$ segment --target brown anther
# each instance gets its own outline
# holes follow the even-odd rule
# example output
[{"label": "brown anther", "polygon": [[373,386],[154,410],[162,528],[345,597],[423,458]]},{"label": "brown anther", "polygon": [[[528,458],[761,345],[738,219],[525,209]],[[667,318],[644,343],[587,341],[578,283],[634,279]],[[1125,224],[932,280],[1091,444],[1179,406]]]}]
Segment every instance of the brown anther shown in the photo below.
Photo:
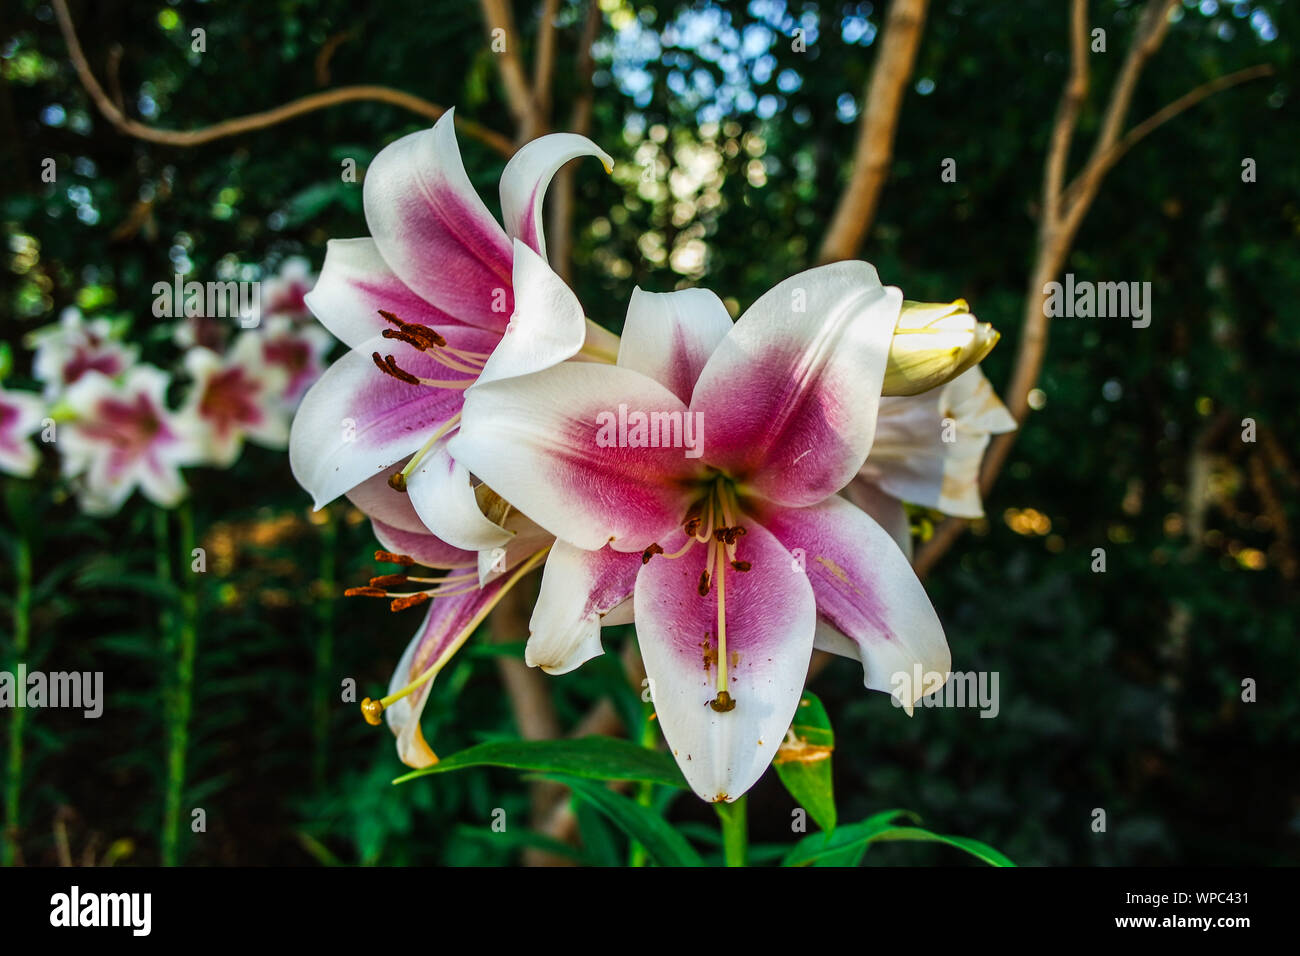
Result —
[{"label": "brown anther", "polygon": [[387,483],[393,489],[401,493],[406,493],[407,489],[405,475],[399,471],[390,476]]},{"label": "brown anther", "polygon": [[406,566],[410,566],[416,563],[412,557],[405,555],[383,550],[375,550],[373,559],[377,562],[386,562],[400,564]]},{"label": "brown anther", "polygon": [[[422,344],[421,350],[434,346],[441,347],[447,344],[445,338],[432,329],[413,323],[409,323],[402,320],[393,313],[386,310],[377,310],[381,316],[408,336],[420,340]],[[387,329],[384,334],[388,337],[395,337],[387,335]]]},{"label": "brown anther", "polygon": [[742,536],[746,533],[743,527],[737,526],[725,529],[725,534],[723,539],[726,544],[734,544],[738,537]]},{"label": "brown anther", "polygon": [[426,592],[419,592],[408,596],[394,598],[390,605],[391,612],[398,612],[424,603],[430,600],[430,594]]},{"label": "brown anther", "polygon": [[366,697],[360,705],[365,721],[372,726],[379,726],[382,722],[382,714],[385,706],[380,702]]},{"label": "brown anther", "polygon": [[350,597],[355,596],[378,597],[387,597],[387,591],[380,587],[372,586],[358,586],[346,589],[344,595]]},{"label": "brown anther", "polygon": [[725,689],[719,692],[718,696],[714,700],[710,701],[710,706],[715,712],[724,713],[731,711],[735,708],[736,702]]},{"label": "brown anther", "polygon": [[710,587],[710,576],[707,570],[702,572],[698,586],[698,592],[701,596],[705,596],[709,593]]},{"label": "brown anther", "polygon": [[399,380],[409,384],[417,385],[421,384],[418,377],[400,368],[396,363],[394,356],[390,355],[384,359],[388,373]]},{"label": "brown anther", "polygon": [[731,565],[733,569],[739,572],[748,572],[752,567],[751,562],[739,560],[731,561]]},{"label": "brown anther", "polygon": [[720,527],[715,529],[714,530],[713,535],[715,540],[726,543],[730,529],[724,527]]},{"label": "brown anther", "polygon": [[390,311],[381,309],[377,312],[386,320],[399,328],[407,324]]},{"label": "brown anther", "polygon": [[663,554],[664,552],[662,547],[658,543],[653,543],[643,552],[642,560],[643,565],[648,563],[654,554]]},{"label": "brown anther", "polygon": [[701,518],[697,515],[687,520],[684,526],[684,533],[688,536],[696,536],[701,523]]},{"label": "brown anther", "polygon": [[423,352],[429,347],[428,342],[403,330],[387,329],[383,329],[381,335],[386,338],[399,340],[404,342]]},{"label": "brown anther", "polygon": [[372,577],[369,582],[370,587],[385,588],[392,588],[404,585],[409,581],[405,574],[390,574],[380,576]]}]

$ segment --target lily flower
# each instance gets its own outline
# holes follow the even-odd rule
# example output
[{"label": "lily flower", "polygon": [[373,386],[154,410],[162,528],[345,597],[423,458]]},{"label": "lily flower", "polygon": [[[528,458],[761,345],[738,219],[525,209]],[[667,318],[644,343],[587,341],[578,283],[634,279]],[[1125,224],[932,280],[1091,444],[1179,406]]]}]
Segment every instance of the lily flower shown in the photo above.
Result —
[{"label": "lily flower", "polygon": [[424,766],[436,759],[419,732],[419,718],[432,679],[505,590],[540,561],[552,537],[513,510],[450,455],[446,440],[458,431],[465,390],[475,383],[525,374],[572,358],[613,361],[615,337],[587,319],[573,292],[547,267],[540,216],[545,189],[561,165],[583,155],[596,155],[609,170],[613,160],[584,136],[552,133],[523,146],[507,164],[499,181],[504,228],[493,218],[470,184],[456,142],[450,110],[431,129],[406,136],[380,151],[366,173],[363,198],[371,238],[330,241],[320,278],[304,301],[323,325],[352,350],[327,370],[301,401],[290,435],[290,461],[296,478],[320,507],[344,493],[368,515],[388,559],[445,570],[443,577],[382,575],[350,593],[390,598],[394,611],[432,601],[423,624],[398,665],[389,695],[362,708],[373,723],[384,713],[398,740],[399,757],[411,766]]},{"label": "lily flower", "polygon": [[245,437],[269,448],[284,448],[289,438],[289,414],[281,399],[287,377],[283,369],[265,362],[263,336],[254,332],[243,332],[224,356],[202,347],[189,349],[183,363],[194,381],[178,418],[203,453],[204,461],[221,468],[228,467],[238,458]]},{"label": "lily flower", "polygon": [[39,452],[30,436],[40,429],[46,414],[46,404],[40,397],[30,392],[0,388],[0,471],[20,477],[30,477],[39,465]]},{"label": "lily flower", "polygon": [[293,319],[308,319],[311,315],[304,298],[313,286],[315,278],[312,274],[309,260],[300,256],[292,256],[285,259],[274,276],[262,282],[261,295],[263,317],[281,316]]},{"label": "lily flower", "polygon": [[55,399],[88,372],[99,372],[111,378],[117,378],[135,363],[139,351],[136,347],[123,344],[114,336],[113,323],[103,317],[86,322],[79,309],[70,306],[61,312],[58,323],[36,330],[27,337],[27,344],[36,350],[33,359],[33,376],[43,383],[46,399]]},{"label": "lily flower", "polygon": [[465,390],[477,380],[524,374],[587,352],[593,358],[611,352],[611,335],[587,319],[572,292],[545,264],[540,212],[546,186],[559,166],[582,155],[596,155],[609,169],[613,160],[583,136],[554,133],[524,145],[506,165],[500,185],[505,228],[497,223],[473,189],[460,159],[450,110],[431,128],[402,138],[380,151],[366,173],[363,200],[372,238],[330,241],[320,278],[305,300],[322,324],[351,349],[307,393],[293,422],[289,456],[294,475],[319,507],[380,473],[387,473],[398,490],[406,490],[428,529],[454,546],[477,551],[504,547],[513,537],[481,515],[469,473],[447,453],[447,440],[458,428]]},{"label": "lily flower", "polygon": [[333,344],[333,338],[320,326],[296,323],[283,316],[273,316],[265,323],[261,337],[263,361],[269,366],[281,369],[284,374],[284,384],[279,399],[289,408],[295,407],[309,388],[324,373],[325,358]]},{"label": "lily flower", "polygon": [[88,372],[69,389],[60,406],[71,418],[60,426],[55,444],[61,454],[63,475],[77,481],[79,504],[87,514],[104,515],[115,513],[137,486],[151,501],[166,508],[177,504],[186,493],[179,466],[197,463],[200,454],[166,404],[165,396],[169,381],[165,372],[150,365],[135,365],[118,384],[101,372]]},{"label": "lily flower", "polygon": [[1018,425],[994,391],[979,366],[971,367],[943,386],[912,397],[885,397],[881,399],[874,445],[858,476],[845,491],[845,495],[890,529],[906,554],[911,554],[911,535],[902,502],[909,502],[962,518],[980,518],[984,514],[979,489],[979,468],[992,435],[1014,430]]},{"label": "lily flower", "polygon": [[[564,363],[528,376],[477,384],[467,395],[461,431],[449,444],[452,455],[558,539],[547,564],[552,600],[534,614],[534,624],[586,610],[583,623],[615,610],[631,593],[638,635],[660,726],[689,784],[706,801],[733,801],[751,787],[773,758],[797,707],[819,625],[855,646],[869,688],[902,693],[890,677],[915,665],[947,675],[951,659],[937,615],[903,555],[877,522],[837,494],[858,472],[870,449],[901,298],[864,262],[841,262],[796,275],[764,294],[733,326],[718,297],[698,290],[633,298],[616,366]],[[550,669],[568,669],[598,650],[580,629],[566,628],[565,640],[539,638]],[[611,445],[606,428],[612,411],[641,411],[650,425]],[[672,422],[703,425],[702,453],[690,458],[672,431]]]}]

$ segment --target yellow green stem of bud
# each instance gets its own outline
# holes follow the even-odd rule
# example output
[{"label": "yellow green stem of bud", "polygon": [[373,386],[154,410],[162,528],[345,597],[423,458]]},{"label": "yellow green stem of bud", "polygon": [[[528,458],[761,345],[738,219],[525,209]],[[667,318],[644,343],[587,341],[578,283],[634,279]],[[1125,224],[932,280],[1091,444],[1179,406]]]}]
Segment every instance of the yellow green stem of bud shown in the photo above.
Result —
[{"label": "yellow green stem of bud", "polygon": [[884,383],[883,394],[889,396],[916,395],[946,383],[982,361],[1001,337],[989,323],[980,322],[971,313],[965,300],[959,299],[949,303],[923,303],[904,301],[890,346]]}]

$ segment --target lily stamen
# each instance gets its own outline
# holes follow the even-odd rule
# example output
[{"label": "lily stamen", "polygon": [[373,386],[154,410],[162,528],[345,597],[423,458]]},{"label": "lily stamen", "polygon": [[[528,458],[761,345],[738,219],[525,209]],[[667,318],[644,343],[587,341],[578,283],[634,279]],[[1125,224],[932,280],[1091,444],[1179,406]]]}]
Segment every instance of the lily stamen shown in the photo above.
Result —
[{"label": "lily stamen", "polygon": [[443,653],[411,682],[399,690],[376,701],[366,698],[362,703],[362,712],[367,722],[376,725],[383,710],[410,694],[432,680],[477,628],[506,593],[526,574],[543,561],[552,546],[547,545],[522,563],[503,584],[495,596],[482,607],[457,635],[455,639],[444,649]]}]

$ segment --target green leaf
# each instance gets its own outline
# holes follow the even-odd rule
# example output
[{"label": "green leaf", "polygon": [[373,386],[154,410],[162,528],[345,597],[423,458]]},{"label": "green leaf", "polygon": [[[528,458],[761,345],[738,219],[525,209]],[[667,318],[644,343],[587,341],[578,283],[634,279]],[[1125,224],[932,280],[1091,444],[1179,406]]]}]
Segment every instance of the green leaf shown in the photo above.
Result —
[{"label": "green leaf", "polygon": [[896,820],[901,816],[907,816],[915,822],[920,820],[916,815],[901,809],[890,809],[875,814],[862,821],[838,827],[833,833],[817,833],[804,838],[791,849],[782,862],[782,866],[858,866],[871,839],[877,834],[893,827]]},{"label": "green leaf", "polygon": [[958,848],[990,865],[1000,867],[1016,867],[1015,863],[995,849],[980,841],[969,838],[937,834],[921,828],[907,827],[900,827],[885,830],[871,837],[871,842],[889,840],[908,841],[941,842]]},{"label": "green leaf", "polygon": [[577,739],[525,741],[517,740],[492,741],[477,745],[442,759],[432,766],[406,774],[393,781],[396,785],[424,776],[472,767],[498,767],[547,773],[564,773],[587,779],[646,781],[685,790],[686,784],[674,761],[666,754],[640,747],[627,741],[600,736],[591,736]]},{"label": "green leaf", "polygon": [[778,775],[790,794],[824,831],[833,831],[837,824],[837,813],[834,798],[831,756],[834,746],[834,736],[826,710],[818,698],[810,692],[805,691],[795,715],[791,728],[795,741],[788,739],[779,747],[774,763]]},{"label": "green leaf", "polygon": [[590,780],[558,774],[546,774],[545,778],[562,784],[570,788],[577,799],[590,803],[627,835],[644,846],[649,857],[659,866],[704,867],[703,860],[690,844],[663,817],[633,800]]}]

